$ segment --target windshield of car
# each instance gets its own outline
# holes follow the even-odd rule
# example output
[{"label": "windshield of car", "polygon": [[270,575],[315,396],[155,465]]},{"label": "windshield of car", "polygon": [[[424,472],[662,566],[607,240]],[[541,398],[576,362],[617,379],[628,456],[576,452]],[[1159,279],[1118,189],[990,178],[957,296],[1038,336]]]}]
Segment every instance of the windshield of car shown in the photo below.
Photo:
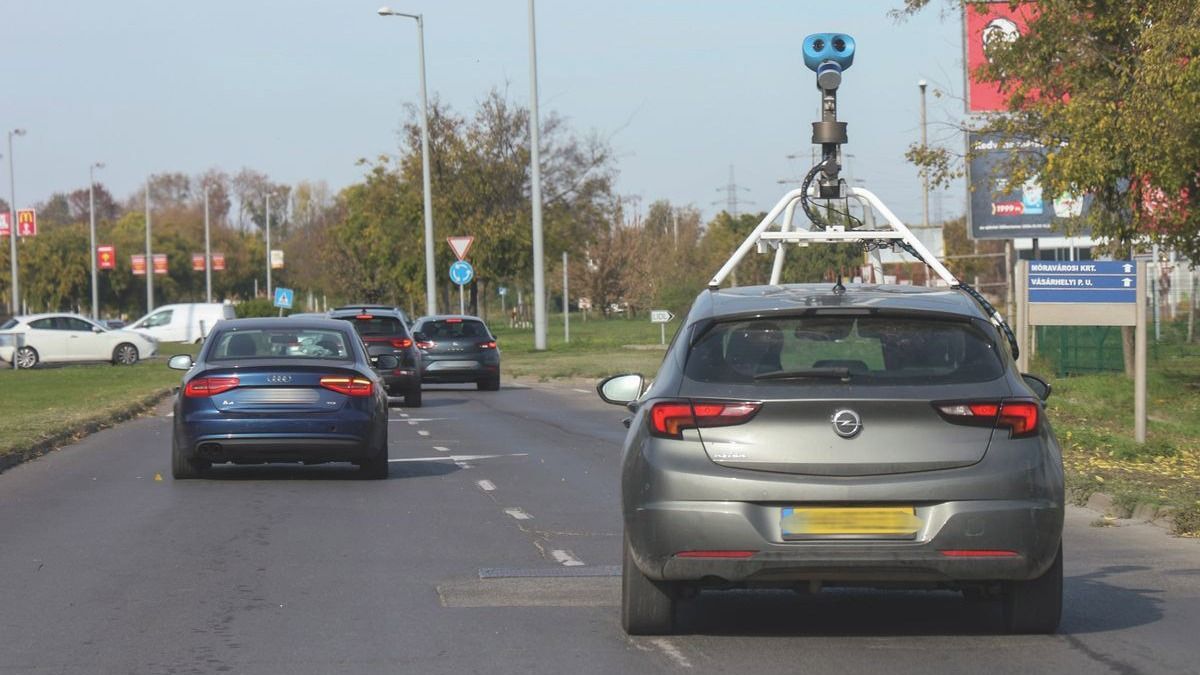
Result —
[{"label": "windshield of car", "polygon": [[852,383],[881,384],[941,384],[985,382],[999,377],[1004,371],[996,345],[971,323],[919,318],[876,316],[820,316],[772,319],[756,319],[718,323],[695,343],[685,367],[685,377],[696,382],[776,384],[780,383],[801,384],[841,379]]},{"label": "windshield of car", "polygon": [[19,321],[14,318],[10,318],[2,324],[0,324],[0,330],[4,330],[13,328],[19,325]]},{"label": "windshield of car", "polygon": [[398,318],[386,315],[366,314],[333,317],[335,318],[351,322],[358,334],[362,336],[384,336],[405,335],[404,325]]},{"label": "windshield of car", "polygon": [[324,329],[272,328],[268,329],[242,329],[221,331],[213,340],[211,348],[206,358],[210,361],[271,358],[320,359],[353,360],[347,335],[341,331]]},{"label": "windshield of car", "polygon": [[427,321],[421,324],[417,331],[424,334],[431,339],[481,338],[490,336],[488,329],[482,322],[476,320],[462,319],[447,319]]}]

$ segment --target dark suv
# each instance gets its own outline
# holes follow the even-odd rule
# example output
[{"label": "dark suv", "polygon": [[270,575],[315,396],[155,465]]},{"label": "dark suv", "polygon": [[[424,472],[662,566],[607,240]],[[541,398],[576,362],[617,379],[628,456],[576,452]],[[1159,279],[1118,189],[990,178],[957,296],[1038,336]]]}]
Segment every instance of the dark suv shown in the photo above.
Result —
[{"label": "dark suv", "polygon": [[409,331],[404,313],[400,309],[367,305],[340,307],[329,312],[330,318],[351,322],[368,348],[369,354],[373,357],[385,354],[394,355],[399,361],[399,365],[393,369],[378,371],[384,382],[390,396],[403,396],[405,406],[420,407],[422,402],[421,378],[422,355]]},{"label": "dark suv", "polygon": [[424,382],[447,383],[476,383],[479,390],[495,391],[500,389],[500,354],[496,339],[482,320],[475,317],[455,315],[423,316],[413,325],[413,333],[423,354],[424,364],[422,378]]}]

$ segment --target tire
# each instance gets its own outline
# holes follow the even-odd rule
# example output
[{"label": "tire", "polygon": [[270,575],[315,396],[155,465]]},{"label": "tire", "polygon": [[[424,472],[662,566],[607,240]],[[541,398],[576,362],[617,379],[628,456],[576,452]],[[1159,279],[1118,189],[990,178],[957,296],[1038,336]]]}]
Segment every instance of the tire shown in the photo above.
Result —
[{"label": "tire", "polygon": [[628,540],[624,540],[624,556],[622,568],[622,586],[621,619],[623,629],[630,635],[670,635],[674,630],[676,604],[673,585],[669,582],[655,581],[645,576],[635,564]]},{"label": "tire", "polygon": [[417,388],[406,393],[404,397],[404,405],[407,407],[422,407],[422,391],[419,385]]},{"label": "tire", "polygon": [[376,453],[374,457],[369,458],[362,463],[359,468],[360,475],[365,479],[376,480],[386,479],[388,477],[389,465],[389,460],[387,443],[385,434],[382,444],[382,448]]},{"label": "tire", "polygon": [[136,364],[139,359],[138,349],[133,344],[127,343],[121,343],[114,349],[112,359],[113,365],[123,365],[130,366]]},{"label": "tire", "polygon": [[172,475],[174,479],[180,480],[200,478],[204,471],[212,465],[208,461],[197,459],[173,441],[172,446]]},{"label": "tire", "polygon": [[1062,602],[1062,592],[1063,556],[1061,542],[1056,557],[1050,567],[1040,576],[1031,580],[1005,582],[1002,599],[1005,628],[1012,634],[1053,634],[1057,629],[1061,620]]},{"label": "tire", "polygon": [[477,381],[477,389],[483,391],[498,391],[500,388],[500,376]]},{"label": "tire", "polygon": [[26,346],[17,350],[15,357],[16,364],[18,368],[25,369],[36,367],[39,362],[39,356],[36,350],[31,347]]}]

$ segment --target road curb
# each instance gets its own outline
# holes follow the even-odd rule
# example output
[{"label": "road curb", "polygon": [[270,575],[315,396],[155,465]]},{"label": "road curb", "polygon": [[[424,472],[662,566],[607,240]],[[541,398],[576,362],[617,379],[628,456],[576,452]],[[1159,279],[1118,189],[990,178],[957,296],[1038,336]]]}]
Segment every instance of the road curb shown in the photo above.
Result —
[{"label": "road curb", "polygon": [[1149,502],[1139,502],[1130,509],[1128,513],[1118,506],[1113,495],[1101,492],[1090,493],[1085,501],[1078,499],[1076,490],[1067,490],[1066,495],[1068,503],[1079,505],[1082,501],[1082,507],[1110,518],[1121,520],[1127,520],[1146,523],[1170,532],[1174,525],[1172,517],[1174,508]]},{"label": "road curb", "polygon": [[146,411],[153,408],[174,391],[174,387],[168,387],[142,398],[115,411],[64,429],[48,437],[24,446],[17,447],[0,456],[0,474],[18,465],[49,453],[71,442],[79,440],[100,430],[114,426],[119,423],[140,415]]}]

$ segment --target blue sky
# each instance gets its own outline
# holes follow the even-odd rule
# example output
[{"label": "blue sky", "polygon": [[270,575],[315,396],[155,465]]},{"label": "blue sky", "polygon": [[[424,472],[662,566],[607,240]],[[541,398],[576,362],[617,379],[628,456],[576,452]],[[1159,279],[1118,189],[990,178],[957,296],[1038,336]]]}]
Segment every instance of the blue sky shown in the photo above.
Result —
[{"label": "blue sky", "polygon": [[[324,180],[337,190],[362,175],[355,159],[395,152],[403,104],[419,102],[415,23],[375,15],[382,0],[210,0],[188,3],[153,0],[0,0],[4,37],[0,127],[26,127],[29,135],[15,140],[17,196],[22,205],[85,185],[90,162],[108,164],[97,176],[120,198],[134,191],[148,173],[253,167],[280,181]],[[796,177],[807,169],[818,96],[800,53],[801,39],[810,32],[841,31],[856,36],[859,54],[841,89],[841,118],[849,123],[850,171],[882,196],[903,219],[920,220],[920,183],[915,170],[903,161],[904,149],[919,137],[919,78],[948,91],[950,97],[929,99],[930,138],[962,146],[946,125],[962,117],[961,25],[957,13],[942,17],[938,7],[900,24],[887,16],[902,0],[811,1],[541,0],[537,5],[540,107],[567,116],[575,129],[608,136],[619,158],[619,192],[649,201],[660,198],[698,207],[708,216],[722,208],[729,165],[733,163],[747,209],[768,209],[783,192],[776,180]],[[528,101],[527,3],[522,0],[386,0],[396,10],[424,13],[429,90],[461,112],[468,112],[494,86],[524,105]],[[966,193],[961,185],[931,200],[931,212],[951,217],[962,212]],[[7,156],[0,191],[8,199]]]}]

